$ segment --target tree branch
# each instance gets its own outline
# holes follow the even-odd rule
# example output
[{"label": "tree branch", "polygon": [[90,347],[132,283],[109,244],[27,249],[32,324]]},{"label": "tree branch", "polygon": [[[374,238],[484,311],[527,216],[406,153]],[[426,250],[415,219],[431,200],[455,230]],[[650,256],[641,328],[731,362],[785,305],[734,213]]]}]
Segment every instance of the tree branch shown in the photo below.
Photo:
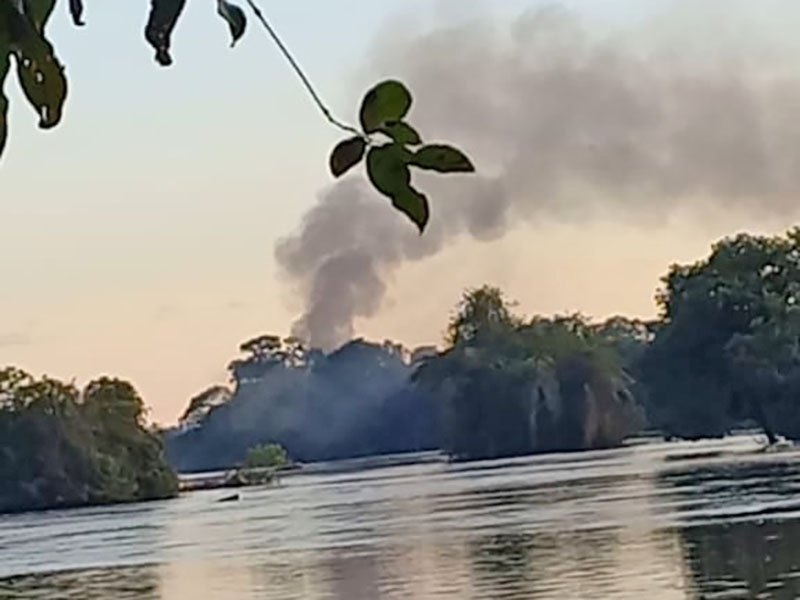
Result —
[{"label": "tree branch", "polygon": [[275,30],[264,16],[260,8],[255,4],[254,0],[246,0],[255,15],[295,72],[314,101],[320,111],[329,122],[344,131],[355,134],[359,138],[366,139],[365,135],[357,129],[340,121],[333,116],[330,110],[323,102],[306,75],[296,60],[278,35]]}]

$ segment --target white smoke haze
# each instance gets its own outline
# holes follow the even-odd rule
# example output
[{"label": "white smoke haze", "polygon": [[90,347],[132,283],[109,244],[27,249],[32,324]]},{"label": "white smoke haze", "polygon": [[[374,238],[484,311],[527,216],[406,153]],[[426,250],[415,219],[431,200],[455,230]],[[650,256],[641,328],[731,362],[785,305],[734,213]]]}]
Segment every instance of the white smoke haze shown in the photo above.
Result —
[{"label": "white smoke haze", "polygon": [[614,219],[651,225],[694,206],[699,216],[715,211],[744,211],[755,219],[795,215],[800,199],[800,70],[771,72],[722,53],[694,68],[691,60],[648,54],[619,39],[593,37],[566,11],[551,8],[524,15],[505,27],[474,22],[395,40],[372,56],[375,73],[391,73],[408,83],[417,100],[410,118],[427,138],[454,142],[475,159],[478,176],[420,177],[419,185],[431,198],[433,218],[423,237],[359,176],[340,181],[322,193],[295,233],[278,243],[275,257],[305,300],[305,312],[295,324],[294,333],[327,350],[353,337],[355,319],[373,317],[380,309],[393,273],[406,262],[422,260],[437,253],[462,234],[490,241],[527,222],[585,222]]}]

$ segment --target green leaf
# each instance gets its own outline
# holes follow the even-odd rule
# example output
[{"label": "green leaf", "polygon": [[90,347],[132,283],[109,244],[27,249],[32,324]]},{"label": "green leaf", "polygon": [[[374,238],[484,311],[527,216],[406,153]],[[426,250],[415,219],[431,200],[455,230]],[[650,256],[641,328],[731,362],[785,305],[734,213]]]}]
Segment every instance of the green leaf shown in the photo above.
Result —
[{"label": "green leaf", "polygon": [[410,164],[422,169],[431,170],[443,173],[464,172],[474,172],[474,167],[469,158],[456,148],[446,145],[426,145],[417,151],[411,159]]},{"label": "green leaf", "polygon": [[361,106],[360,115],[361,125],[365,133],[373,133],[379,131],[381,127],[389,123],[401,121],[409,111],[412,101],[412,97],[405,85],[398,81],[388,80],[377,85],[367,92]]},{"label": "green leaf", "polygon": [[245,33],[247,22],[245,14],[241,8],[224,0],[217,0],[217,11],[219,16],[226,20],[229,26],[232,39],[231,47],[235,46],[237,42]]},{"label": "green leaf", "polygon": [[187,0],[151,0],[151,10],[145,30],[145,37],[148,42],[156,51],[155,59],[161,66],[169,66],[173,62],[170,54],[171,36],[180,15]]},{"label": "green leaf", "polygon": [[396,122],[388,123],[380,128],[381,132],[389,136],[395,142],[402,145],[418,145],[422,143],[421,137],[415,129],[405,122],[400,121]]},{"label": "green leaf", "polygon": [[403,213],[415,223],[419,229],[420,233],[423,233],[428,222],[430,214],[428,201],[425,195],[421,193],[409,186],[409,188],[398,194],[391,200],[394,207]]},{"label": "green leaf", "polygon": [[411,176],[408,166],[409,152],[397,144],[387,144],[382,146],[371,148],[367,155],[367,171],[369,179],[378,191],[387,196],[392,197],[409,186]]},{"label": "green leaf", "polygon": [[20,6],[22,7],[24,15],[28,17],[29,20],[37,31],[41,33],[55,6],[55,0],[21,0]]},{"label": "green leaf", "polygon": [[84,9],[82,0],[69,0],[69,7],[73,22],[77,26],[82,26],[86,24],[82,19]]},{"label": "green leaf", "polygon": [[360,137],[353,137],[339,143],[332,152],[330,158],[330,168],[333,175],[338,178],[360,162],[364,155],[366,147],[366,143],[364,139]]},{"label": "green leaf", "polygon": [[39,126],[43,128],[51,128],[60,121],[67,92],[67,84],[62,67],[54,55],[53,48],[44,36],[43,29],[47,15],[41,12],[42,19],[40,28],[26,16],[13,10],[8,14],[12,33],[9,47],[16,60],[19,81],[25,95],[40,117]]},{"label": "green leaf", "polygon": [[429,209],[426,197],[411,186],[410,181],[411,177],[408,162],[411,157],[411,153],[398,144],[388,144],[383,146],[371,148],[367,155],[367,172],[370,180],[376,189],[384,195],[392,199],[393,206],[402,212],[414,222],[422,233],[426,227],[429,217]]}]

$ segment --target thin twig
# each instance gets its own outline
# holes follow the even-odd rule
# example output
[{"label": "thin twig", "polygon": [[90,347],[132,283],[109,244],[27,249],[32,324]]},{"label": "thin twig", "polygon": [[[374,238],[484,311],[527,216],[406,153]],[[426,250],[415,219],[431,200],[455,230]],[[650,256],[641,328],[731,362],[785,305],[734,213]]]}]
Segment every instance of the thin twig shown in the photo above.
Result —
[{"label": "thin twig", "polygon": [[289,63],[311,96],[317,106],[324,116],[330,123],[344,131],[352,133],[361,138],[365,138],[364,134],[354,127],[346,124],[336,119],[332,114],[329,108],[325,105],[307,77],[291,53],[273,28],[264,16],[258,5],[255,4],[254,0],[246,0],[252,10],[256,16]]}]

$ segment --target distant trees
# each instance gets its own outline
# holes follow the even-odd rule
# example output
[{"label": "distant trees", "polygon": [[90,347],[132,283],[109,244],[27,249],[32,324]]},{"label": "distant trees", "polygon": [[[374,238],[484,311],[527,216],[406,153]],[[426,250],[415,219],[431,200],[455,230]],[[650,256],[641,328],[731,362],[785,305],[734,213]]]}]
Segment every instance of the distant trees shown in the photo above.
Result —
[{"label": "distant trees", "polygon": [[782,236],[755,236],[744,234],[725,239],[714,246],[709,257],[694,264],[671,267],[658,296],[662,317],[655,329],[656,335],[643,360],[643,374],[650,392],[650,413],[655,424],[672,435],[692,438],[722,435],[745,420],[760,426],[772,441],[778,434],[800,440],[800,264],[800,230],[795,229]]},{"label": "distant trees", "polygon": [[256,381],[264,377],[271,368],[279,366],[295,369],[302,369],[308,366],[309,361],[316,353],[310,352],[302,341],[295,337],[282,338],[275,335],[262,335],[241,344],[239,350],[246,356],[231,362],[228,367],[232,377],[237,384],[244,384]]},{"label": "distant trees", "polygon": [[229,367],[235,388],[229,399],[210,408],[193,425],[166,432],[165,439],[168,455],[175,466],[184,471],[227,468],[241,463],[253,446],[268,443],[280,443],[294,459],[303,461],[322,460],[409,451],[435,449],[438,444],[438,409],[425,392],[410,385],[409,378],[413,370],[411,353],[396,343],[375,344],[356,339],[330,354],[308,348],[297,339],[263,335],[241,344],[242,358],[233,361]]},{"label": "distant trees", "polygon": [[170,442],[176,454],[194,465],[241,461],[250,445],[277,440],[303,460],[439,448],[460,459],[486,458],[555,450],[570,450],[614,446],[646,424],[672,437],[695,438],[723,435],[740,425],[759,425],[773,442],[779,436],[800,440],[800,229],[780,237],[741,235],[720,241],[704,261],[671,268],[658,295],[661,317],[648,322],[617,316],[596,324],[580,315],[522,318],[498,288],[486,286],[466,292],[448,326],[443,351],[430,347],[411,352],[394,343],[372,344],[357,340],[328,355],[304,347],[298,340],[261,336],[242,345],[243,358],[230,364],[237,391],[229,401],[206,412],[197,431]]},{"label": "distant trees", "polygon": [[163,498],[175,495],[178,489],[176,475],[165,461],[161,440],[144,427],[144,404],[131,385],[122,381],[104,378],[91,382],[82,392],[73,385],[46,378],[37,379],[17,369],[0,369],[0,511],[32,509]]},{"label": "distant trees", "polygon": [[226,403],[231,399],[232,395],[230,390],[224,386],[216,385],[205,390],[191,399],[188,406],[180,418],[179,423],[181,427],[188,428],[199,425],[212,409]]},{"label": "distant trees", "polygon": [[570,450],[615,445],[642,425],[642,416],[628,388],[628,378],[610,340],[606,340],[594,326],[580,316],[547,319],[538,317],[528,321],[513,315],[500,289],[486,286],[466,292],[448,329],[448,347],[439,355],[425,360],[414,376],[415,381],[431,390],[443,405],[444,449],[457,458],[491,458],[551,450]]},{"label": "distant trees", "polygon": [[[652,335],[650,324],[617,316],[598,325],[579,315],[526,319],[515,314],[500,289],[486,286],[466,292],[448,326],[444,352],[428,346],[412,352],[395,343],[371,344],[358,339],[329,354],[306,348],[298,339],[264,335],[245,342],[240,348],[244,356],[229,365],[236,389],[230,399],[209,409],[191,430],[167,433],[167,448],[173,463],[183,470],[226,468],[245,460],[251,446],[277,441],[299,460],[322,460],[395,452],[442,449],[458,458],[485,458],[557,450],[572,450],[613,446],[642,427],[644,387],[634,377]],[[203,406],[203,402],[192,400],[191,406]]]},{"label": "distant trees", "polygon": [[274,469],[284,467],[290,463],[287,451],[280,444],[273,443],[269,444],[261,444],[251,447],[248,451],[242,466],[246,469],[270,468]]}]

